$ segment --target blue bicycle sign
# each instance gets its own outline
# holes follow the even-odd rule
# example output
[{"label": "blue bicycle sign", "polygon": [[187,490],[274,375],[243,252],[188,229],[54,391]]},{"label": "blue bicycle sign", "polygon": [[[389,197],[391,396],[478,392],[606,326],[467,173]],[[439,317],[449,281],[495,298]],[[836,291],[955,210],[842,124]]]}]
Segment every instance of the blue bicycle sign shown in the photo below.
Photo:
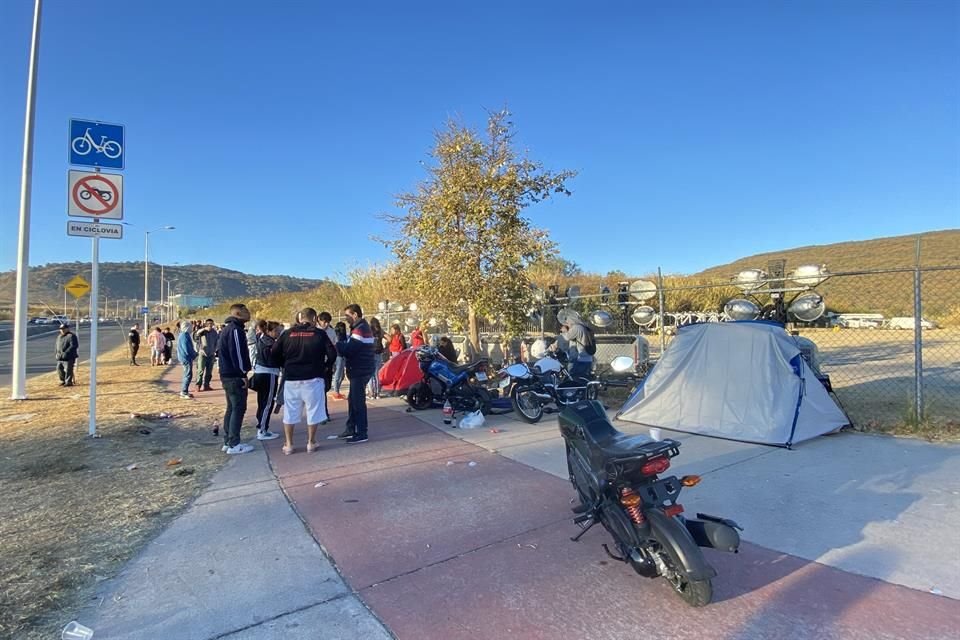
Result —
[{"label": "blue bicycle sign", "polygon": [[124,169],[124,126],[84,120],[70,120],[69,162],[73,165],[87,166],[103,168]]}]

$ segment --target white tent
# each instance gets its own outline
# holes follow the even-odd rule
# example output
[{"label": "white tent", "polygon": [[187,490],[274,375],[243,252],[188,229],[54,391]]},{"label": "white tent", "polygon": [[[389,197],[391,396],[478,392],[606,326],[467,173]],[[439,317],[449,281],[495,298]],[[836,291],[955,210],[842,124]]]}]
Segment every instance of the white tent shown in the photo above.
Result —
[{"label": "white tent", "polygon": [[760,321],[690,324],[681,328],[649,375],[621,408],[618,417],[626,421],[664,428],[742,441],[787,446],[836,430],[848,424],[848,420],[807,365],[795,340],[778,324]]}]

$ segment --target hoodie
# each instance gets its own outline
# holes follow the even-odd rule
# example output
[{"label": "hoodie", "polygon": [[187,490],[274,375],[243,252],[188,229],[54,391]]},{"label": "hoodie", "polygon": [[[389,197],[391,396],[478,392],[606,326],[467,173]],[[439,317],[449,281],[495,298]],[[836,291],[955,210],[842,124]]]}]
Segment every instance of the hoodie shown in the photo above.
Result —
[{"label": "hoodie", "polygon": [[197,352],[195,349],[191,335],[186,331],[182,331],[177,341],[177,359],[182,363],[186,364],[194,361],[197,356]]},{"label": "hoodie", "polygon": [[251,364],[244,326],[240,320],[231,316],[226,319],[224,327],[219,335],[217,349],[220,375],[220,379],[239,378],[245,378],[251,368]]}]

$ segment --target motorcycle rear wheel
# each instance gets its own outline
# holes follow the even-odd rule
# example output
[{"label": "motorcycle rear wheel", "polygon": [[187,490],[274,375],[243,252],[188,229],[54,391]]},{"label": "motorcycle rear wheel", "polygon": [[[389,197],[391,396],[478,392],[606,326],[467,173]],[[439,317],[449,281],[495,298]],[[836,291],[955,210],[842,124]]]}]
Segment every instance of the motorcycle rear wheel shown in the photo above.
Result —
[{"label": "motorcycle rear wheel", "polygon": [[540,421],[544,414],[544,409],[540,401],[529,396],[533,393],[529,387],[515,385],[511,393],[511,402],[513,409],[520,417],[524,421],[531,424],[534,424]]},{"label": "motorcycle rear wheel", "polygon": [[673,578],[664,576],[676,593],[689,605],[693,607],[703,607],[710,603],[712,599],[712,583],[710,579],[700,580],[689,580],[680,571]]}]

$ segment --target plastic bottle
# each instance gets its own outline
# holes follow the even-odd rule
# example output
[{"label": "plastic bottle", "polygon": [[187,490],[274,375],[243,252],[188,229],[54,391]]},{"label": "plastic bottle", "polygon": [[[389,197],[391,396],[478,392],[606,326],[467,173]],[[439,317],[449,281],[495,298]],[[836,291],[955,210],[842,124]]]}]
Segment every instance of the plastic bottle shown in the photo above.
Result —
[{"label": "plastic bottle", "polygon": [[454,413],[452,405],[449,400],[446,400],[443,407],[442,411],[443,415],[443,421],[445,425],[451,425]]}]

